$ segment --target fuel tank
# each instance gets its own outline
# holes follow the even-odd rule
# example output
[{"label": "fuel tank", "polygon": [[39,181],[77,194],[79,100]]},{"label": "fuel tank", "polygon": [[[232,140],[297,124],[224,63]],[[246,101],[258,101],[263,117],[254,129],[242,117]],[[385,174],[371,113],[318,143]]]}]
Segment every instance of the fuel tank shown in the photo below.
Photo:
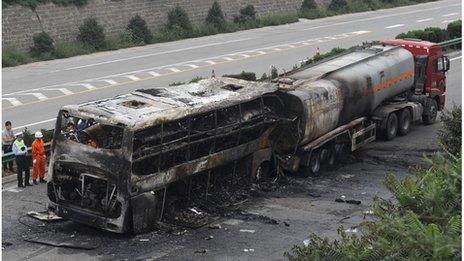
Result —
[{"label": "fuel tank", "polygon": [[321,62],[308,68],[302,68],[288,74],[283,78],[279,79],[279,95],[287,108],[290,118],[295,119],[292,128],[293,137],[285,137],[277,142],[279,150],[293,150],[296,146],[305,144],[340,126],[360,117],[368,116],[383,102],[408,91],[413,88],[414,78],[414,62],[413,55],[407,50],[397,46],[381,45],[374,46],[362,47]]}]

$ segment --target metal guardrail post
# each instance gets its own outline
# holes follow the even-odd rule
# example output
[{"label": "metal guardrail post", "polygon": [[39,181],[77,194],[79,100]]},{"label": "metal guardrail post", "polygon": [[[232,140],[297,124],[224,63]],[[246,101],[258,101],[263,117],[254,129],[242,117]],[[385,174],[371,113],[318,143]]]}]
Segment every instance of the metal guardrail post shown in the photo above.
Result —
[{"label": "metal guardrail post", "polygon": [[[2,163],[6,163],[14,160],[15,158],[13,152],[8,152],[10,153],[2,154]],[[48,142],[44,144],[45,149],[45,153],[49,155],[50,149],[51,142]],[[28,156],[31,156],[31,147],[29,147],[28,150]]]}]

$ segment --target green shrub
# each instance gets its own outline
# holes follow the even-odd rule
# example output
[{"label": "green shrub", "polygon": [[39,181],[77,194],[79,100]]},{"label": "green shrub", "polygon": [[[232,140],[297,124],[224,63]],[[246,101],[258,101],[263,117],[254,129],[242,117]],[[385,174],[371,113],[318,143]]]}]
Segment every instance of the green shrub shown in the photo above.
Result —
[{"label": "green shrub", "polygon": [[397,39],[413,38],[438,43],[446,40],[449,38],[448,35],[447,31],[440,28],[433,27],[429,27],[422,30],[415,30],[409,31],[406,33],[402,33],[396,36]]},{"label": "green shrub", "polygon": [[340,12],[344,12],[347,11],[347,5],[348,5],[346,0],[332,0],[330,4],[329,5],[328,9],[334,11]]},{"label": "green shrub", "polygon": [[301,8],[300,6],[300,11],[303,12],[304,12],[315,9],[318,7],[315,1],[313,0],[304,0],[302,3]]},{"label": "green shrub", "polygon": [[188,16],[188,15],[184,9],[177,5],[177,6],[168,12],[168,21],[166,26],[168,30],[179,31],[186,36],[191,36],[193,29],[193,27]]},{"label": "green shrub", "polygon": [[[33,11],[39,4],[43,4],[51,1],[49,0],[3,0],[2,2],[2,6],[5,7],[16,4],[24,6],[32,9]],[[87,4],[87,0],[51,0],[54,4],[59,5],[67,6],[68,5],[75,5],[79,7],[84,5]]]},{"label": "green shrub", "polygon": [[394,195],[398,205],[393,204],[392,202],[376,198],[373,205],[374,221],[364,222],[360,227],[362,231],[361,235],[347,235],[340,226],[338,232],[341,239],[333,241],[322,238],[315,234],[311,235],[307,246],[294,246],[291,252],[284,255],[291,260],[410,260],[461,260],[461,173],[462,169],[461,158],[452,158],[439,155],[429,160],[431,164],[430,168],[418,170],[415,178],[408,177],[400,181],[393,175],[389,175],[386,179],[386,185]]},{"label": "green shrub", "polygon": [[239,16],[234,17],[234,22],[237,23],[245,23],[249,21],[257,19],[256,18],[256,13],[255,9],[253,5],[249,4],[243,8],[241,8],[239,12]]},{"label": "green shrub", "polygon": [[462,113],[461,106],[454,106],[451,110],[445,109],[440,117],[443,125],[442,126],[438,133],[439,142],[446,151],[458,157],[461,153],[462,147],[461,141],[462,135],[461,123],[461,119]]},{"label": "green shrub", "polygon": [[369,4],[369,1],[361,0],[353,0],[348,3],[348,7],[347,7],[350,12],[362,12],[372,10]]},{"label": "green shrub", "polygon": [[97,23],[96,19],[92,18],[87,18],[89,19],[85,19],[83,24],[79,27],[79,31],[77,39],[81,42],[85,44],[87,44],[93,47],[97,50],[101,50],[104,49],[105,45],[105,39],[104,28],[100,25]]},{"label": "green shrub", "polygon": [[41,32],[41,33],[36,34],[33,36],[33,40],[34,44],[31,48],[31,53],[35,56],[39,56],[42,54],[47,54],[45,53],[51,54],[55,49],[54,42],[50,35],[45,32]]},{"label": "green shrub", "polygon": [[197,76],[193,78],[188,82],[191,83],[195,83],[203,79],[203,77]]},{"label": "green shrub", "polygon": [[247,72],[243,71],[239,74],[222,75],[224,76],[222,77],[226,77],[240,79],[251,81],[256,81],[256,74],[252,72]]},{"label": "green shrub", "polygon": [[143,19],[138,15],[137,15],[132,18],[131,18],[127,27],[127,30],[131,32],[132,40],[133,43],[138,44],[144,43],[148,44],[152,42],[153,41],[153,37],[144,19]]},{"label": "green shrub", "polygon": [[299,15],[302,18],[312,19],[321,18],[329,16],[333,15],[332,14],[330,11],[324,8],[320,7],[318,7],[318,8],[310,10],[307,10],[303,12],[300,12]]},{"label": "green shrub", "polygon": [[263,16],[257,19],[258,25],[260,27],[268,26],[272,26],[284,24],[293,23],[298,21],[298,16],[295,14],[282,14],[280,15],[271,15]]},{"label": "green shrub", "polygon": [[458,20],[450,23],[448,25],[446,31],[447,29],[448,34],[451,39],[458,38],[462,37],[462,30],[461,32],[462,24],[462,20]]},{"label": "green shrub", "polygon": [[8,47],[2,50],[2,67],[6,67],[15,66],[31,62],[33,60],[25,53],[16,48]]},{"label": "green shrub", "polygon": [[57,58],[66,58],[74,56],[88,54],[96,51],[96,50],[92,47],[79,42],[57,42],[55,46],[55,51],[54,49],[53,55]]},{"label": "green shrub", "polygon": [[86,0],[52,0],[53,3],[59,5],[67,6],[70,5],[74,5],[80,7],[86,5],[88,1]]},{"label": "green shrub", "polygon": [[218,28],[222,28],[224,26],[225,22],[225,20],[223,12],[221,8],[221,7],[217,1],[214,1],[213,5],[212,6],[209,10],[206,19],[206,23],[209,24],[210,24]]},{"label": "green shrub", "polygon": [[279,77],[278,71],[276,67],[272,66],[271,69],[271,79],[275,79],[275,78]]},{"label": "green shrub", "polygon": [[178,82],[174,82],[169,84],[169,86],[177,86],[185,84],[185,82],[180,81]]}]

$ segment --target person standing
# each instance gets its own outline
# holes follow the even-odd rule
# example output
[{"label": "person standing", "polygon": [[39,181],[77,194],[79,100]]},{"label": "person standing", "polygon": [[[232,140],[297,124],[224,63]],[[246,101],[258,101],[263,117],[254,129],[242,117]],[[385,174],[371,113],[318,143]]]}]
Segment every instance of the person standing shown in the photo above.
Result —
[{"label": "person standing", "polygon": [[[2,149],[4,154],[8,153],[12,151],[12,146],[15,139],[14,134],[12,130],[12,125],[10,121],[6,121],[5,124],[5,129],[3,130],[2,137]],[[5,171],[8,169],[13,172],[13,161],[11,161],[7,163],[3,163],[3,170]]]},{"label": "person standing", "polygon": [[[24,142],[22,132],[15,134],[16,138],[16,139],[13,143],[12,150],[15,156],[15,158],[17,166],[17,171],[18,187],[32,186],[29,182],[30,177],[30,173],[29,166],[27,158],[27,147]],[[23,183],[23,171],[25,173],[24,186]]]},{"label": "person standing", "polygon": [[38,184],[37,179],[40,179],[40,183],[45,183],[44,177],[45,173],[46,158],[44,145],[43,138],[43,134],[39,131],[38,130],[35,134],[35,139],[32,144],[32,151],[33,167],[33,171],[32,176],[33,182],[36,186]]}]

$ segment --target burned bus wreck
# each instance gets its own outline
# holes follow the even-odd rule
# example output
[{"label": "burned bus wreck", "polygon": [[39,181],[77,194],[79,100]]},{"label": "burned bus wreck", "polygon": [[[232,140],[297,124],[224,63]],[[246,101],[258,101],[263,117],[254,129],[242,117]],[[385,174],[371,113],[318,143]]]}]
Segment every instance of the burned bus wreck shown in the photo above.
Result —
[{"label": "burned bus wreck", "polygon": [[275,84],[243,81],[229,78],[203,80],[197,83],[174,87],[139,90],[127,95],[83,104],[63,107],[59,113],[56,125],[49,172],[52,176],[47,186],[51,209],[61,217],[118,233],[133,231],[137,233],[151,230],[163,216],[165,209],[167,187],[175,182],[200,173],[204,173],[233,162],[237,162],[246,157],[252,161],[251,176],[255,175],[262,162],[268,161],[271,155],[270,135],[281,119],[277,112],[283,112],[282,104],[275,92]]}]

